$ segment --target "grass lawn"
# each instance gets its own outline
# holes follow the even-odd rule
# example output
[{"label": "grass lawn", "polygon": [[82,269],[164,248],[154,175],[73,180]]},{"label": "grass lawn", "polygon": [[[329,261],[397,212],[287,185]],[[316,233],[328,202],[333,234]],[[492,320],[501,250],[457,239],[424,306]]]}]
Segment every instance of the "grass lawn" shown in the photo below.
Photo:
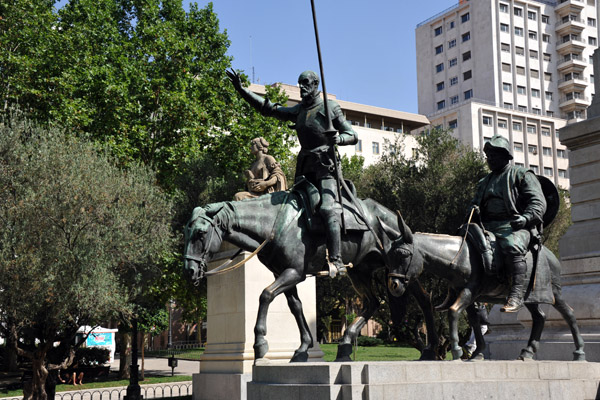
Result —
[{"label": "grass lawn", "polygon": [[193,348],[195,349],[177,350],[170,350],[148,351],[145,352],[145,356],[150,357],[157,357],[166,358],[170,357],[174,353],[176,359],[191,360],[199,360],[201,355],[204,353],[204,348]]},{"label": "grass lawn", "polygon": [[[87,390],[112,387],[125,386],[129,386],[129,380],[104,380],[102,381],[86,383],[77,386],[62,384],[56,386],[56,392],[61,392],[77,390]],[[139,385],[163,383],[171,383],[191,381],[193,377],[180,375],[179,376],[151,377],[146,377],[143,381],[139,381]],[[0,393],[0,398],[7,397],[15,397],[23,395],[22,390],[2,390]]]},{"label": "grass lawn", "polygon": [[[393,346],[391,345],[383,345],[379,346],[366,347],[358,346],[356,349],[356,357],[355,361],[391,361],[414,360],[418,360],[420,356],[420,352],[414,348]],[[338,344],[323,344],[319,346],[325,354],[324,357],[324,361],[334,361],[337,353]],[[354,359],[354,353],[350,358]]]}]

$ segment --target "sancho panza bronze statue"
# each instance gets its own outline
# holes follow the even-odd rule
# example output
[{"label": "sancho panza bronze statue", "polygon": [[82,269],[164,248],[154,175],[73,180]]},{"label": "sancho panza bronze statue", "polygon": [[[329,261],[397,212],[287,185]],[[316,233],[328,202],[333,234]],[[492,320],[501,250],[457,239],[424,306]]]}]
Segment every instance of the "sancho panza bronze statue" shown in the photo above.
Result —
[{"label": "sancho panza bronze statue", "polygon": [[505,259],[505,264],[512,275],[512,284],[510,293],[506,303],[500,311],[507,312],[517,312],[523,305],[523,296],[525,288],[526,266],[525,257],[532,239],[539,234],[538,228],[542,224],[547,205],[542,188],[536,175],[530,170],[523,167],[512,166],[508,163],[513,159],[508,140],[502,136],[496,135],[483,146],[491,172],[478,183],[477,190],[471,205],[479,207],[484,227],[495,234],[497,243]]},{"label": "sancho panza bronze statue", "polygon": [[304,176],[319,189],[321,196],[321,203],[319,212],[325,223],[329,261],[342,275],[346,272],[341,256],[341,238],[340,207],[336,200],[337,189],[336,185],[334,152],[330,149],[335,145],[353,145],[357,143],[358,138],[352,127],[345,119],[339,105],[334,100],[328,100],[328,107],[333,127],[338,134],[327,133],[328,119],[324,110],[324,102],[320,95],[319,86],[319,79],[316,73],[309,71],[302,72],[298,79],[302,102],[292,107],[285,107],[265,99],[243,87],[239,75],[234,71],[226,71],[235,88],[245,100],[263,115],[276,117],[281,120],[292,122],[297,134],[301,147],[296,166],[296,177]]}]

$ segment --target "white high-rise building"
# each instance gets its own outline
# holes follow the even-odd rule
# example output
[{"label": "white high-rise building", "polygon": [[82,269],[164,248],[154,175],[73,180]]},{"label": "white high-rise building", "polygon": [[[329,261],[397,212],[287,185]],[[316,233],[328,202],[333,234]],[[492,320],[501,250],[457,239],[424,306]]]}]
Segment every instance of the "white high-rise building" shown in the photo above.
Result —
[{"label": "white high-rise building", "polygon": [[593,93],[593,77],[592,55],[597,46],[598,36],[598,9],[596,0],[462,0],[453,6],[418,25],[416,29],[416,39],[419,103],[419,113],[428,116],[432,126],[451,128],[457,137],[474,148],[481,149],[486,140],[497,134],[507,137],[513,147],[514,163],[525,166],[551,179],[556,185],[569,188],[567,149],[559,142],[559,129],[566,125],[586,118],[586,109]]}]

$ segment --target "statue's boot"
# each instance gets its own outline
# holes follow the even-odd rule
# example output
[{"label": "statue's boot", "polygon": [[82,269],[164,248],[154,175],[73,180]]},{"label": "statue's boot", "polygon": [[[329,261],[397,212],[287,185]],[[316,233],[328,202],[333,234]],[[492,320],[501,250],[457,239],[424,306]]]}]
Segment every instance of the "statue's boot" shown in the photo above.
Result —
[{"label": "statue's boot", "polygon": [[512,260],[512,285],[510,293],[506,303],[500,310],[502,312],[516,312],[523,307],[523,296],[525,288],[526,272],[527,267],[524,259],[521,258],[516,260]]},{"label": "statue's boot", "polygon": [[346,267],[343,263],[341,255],[341,228],[336,213],[333,211],[328,213],[323,213],[327,217],[325,221],[328,256],[328,260],[327,261],[330,273],[330,277],[341,276],[346,275],[347,271]]}]

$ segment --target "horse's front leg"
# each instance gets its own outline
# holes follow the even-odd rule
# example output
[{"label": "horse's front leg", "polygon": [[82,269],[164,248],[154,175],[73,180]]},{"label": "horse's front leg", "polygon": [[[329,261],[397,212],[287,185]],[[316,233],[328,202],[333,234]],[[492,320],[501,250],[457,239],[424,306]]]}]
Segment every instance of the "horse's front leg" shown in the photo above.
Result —
[{"label": "horse's front leg", "polygon": [[460,360],[463,353],[459,345],[458,325],[460,313],[462,313],[472,302],[472,291],[468,288],[464,288],[459,294],[458,298],[448,311],[449,329],[450,342],[452,355],[454,360]]},{"label": "horse's front leg", "polygon": [[436,360],[438,353],[438,337],[434,319],[433,308],[429,294],[425,290],[422,286],[419,281],[413,281],[408,287],[412,295],[416,300],[424,315],[427,332],[427,346],[423,349],[420,360]]},{"label": "horse's front leg", "polygon": [[263,290],[259,300],[259,306],[256,324],[254,329],[255,337],[254,347],[255,357],[255,361],[264,357],[268,351],[268,343],[265,337],[267,333],[267,315],[269,306],[276,296],[294,287],[303,280],[302,276],[295,269],[285,269],[282,273],[273,283]]},{"label": "horse's front leg", "polygon": [[[467,315],[470,326],[473,332],[475,338],[476,348],[471,354],[469,358],[472,360],[484,360],[483,352],[486,346],[481,328],[481,325],[476,308],[474,304],[470,304],[467,308]],[[467,347],[468,353],[470,351]]]},{"label": "horse's front leg", "polygon": [[350,355],[352,354],[352,345],[357,338],[360,332],[370,318],[379,306],[379,302],[377,298],[374,294],[371,288],[370,273],[364,274],[359,274],[350,272],[348,275],[351,279],[356,292],[358,293],[361,299],[362,307],[358,315],[355,319],[346,329],[342,339],[338,346],[336,361],[340,362],[351,361]]},{"label": "horse's front leg", "polygon": [[300,333],[301,345],[295,352],[290,362],[306,362],[308,359],[308,350],[313,347],[313,338],[305,318],[302,307],[302,303],[298,295],[296,285],[285,292],[289,307],[296,320]]}]

